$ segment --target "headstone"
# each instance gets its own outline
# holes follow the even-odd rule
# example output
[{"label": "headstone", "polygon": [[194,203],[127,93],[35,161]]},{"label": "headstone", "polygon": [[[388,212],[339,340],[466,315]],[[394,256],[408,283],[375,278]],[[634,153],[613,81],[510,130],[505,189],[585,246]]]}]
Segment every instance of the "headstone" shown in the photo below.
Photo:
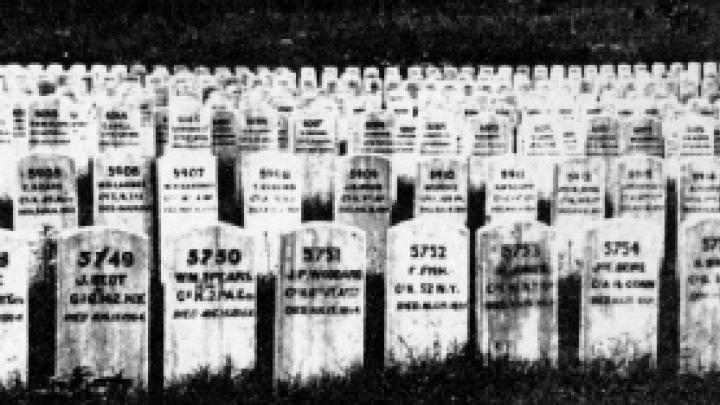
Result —
[{"label": "headstone", "polygon": [[193,150],[210,151],[212,146],[211,131],[212,118],[210,110],[204,107],[201,101],[189,96],[179,96],[175,97],[171,97],[168,112],[168,150]]},{"label": "headstone", "polygon": [[552,204],[553,211],[551,221],[557,233],[558,254],[558,272],[561,280],[569,276],[580,277],[582,273],[584,258],[584,248],[585,228],[591,221],[601,221],[605,216],[606,194],[606,185],[605,181],[606,171],[605,160],[598,158],[572,158],[558,163],[555,168]]},{"label": "headstone", "polygon": [[203,225],[175,236],[163,244],[162,274],[165,290],[165,360],[164,372],[166,381],[171,382],[199,371],[200,367],[207,367],[212,372],[221,372],[229,365],[234,372],[253,368],[255,363],[256,331],[257,316],[256,277],[258,266],[257,249],[258,239],[244,230],[226,225]]},{"label": "headstone", "polygon": [[665,156],[670,157],[676,157],[713,156],[716,142],[714,134],[715,117],[692,113],[688,113],[676,119],[669,121],[665,138]]},{"label": "headstone", "polygon": [[49,154],[31,154],[19,160],[18,165],[18,171],[19,187],[13,204],[14,212],[14,229],[26,231],[35,235],[78,226],[78,194],[76,184],[76,165],[71,157]]},{"label": "headstone", "polygon": [[718,66],[717,62],[711,62],[710,61],[702,63],[702,71],[703,77],[711,77],[717,75],[718,71]]},{"label": "headstone", "polygon": [[27,119],[26,121],[27,109],[23,107],[23,103],[18,100],[5,100],[0,103],[0,151],[2,155],[8,157],[17,156],[28,152]]},{"label": "headstone", "polygon": [[392,143],[394,147],[394,153],[401,154],[412,154],[417,151],[418,141],[418,134],[420,123],[418,119],[413,114],[413,106],[411,101],[406,98],[387,107],[393,113],[394,125],[392,136]]},{"label": "headstone", "polygon": [[603,160],[595,158],[575,158],[559,162],[555,168],[554,195],[554,207],[553,224],[558,225],[574,226],[586,220],[596,220],[604,218],[605,208],[605,166]]},{"label": "headstone", "polygon": [[678,213],[680,222],[715,214],[720,214],[720,159],[715,157],[694,157],[689,159],[683,159],[680,165],[680,176],[678,184]]},{"label": "headstone", "polygon": [[418,66],[409,66],[407,69],[407,79],[410,80],[419,80],[423,78],[423,74],[422,67]]},{"label": "headstone", "polygon": [[365,237],[363,231],[356,227],[319,222],[304,224],[301,229],[282,236],[281,270],[278,280],[276,308],[275,351],[273,379],[278,380],[304,381],[323,375],[339,375],[362,365],[364,348],[365,254]]},{"label": "headstone", "polygon": [[567,78],[570,80],[575,81],[579,81],[582,79],[583,71],[582,66],[578,65],[572,65],[568,67],[567,72]]},{"label": "headstone", "polygon": [[65,97],[45,96],[31,103],[29,109],[29,147],[31,151],[61,153],[77,157],[86,156],[97,151],[97,144],[95,120],[91,118],[91,107],[81,102],[76,102]]},{"label": "headstone", "polygon": [[532,88],[532,82],[528,73],[522,70],[520,70],[513,74],[512,79],[513,90],[521,93],[530,91]]},{"label": "headstone", "polygon": [[568,157],[572,156],[577,157],[581,157],[585,156],[586,150],[586,137],[587,133],[580,118],[578,109],[571,103],[563,103],[557,105],[554,116],[555,121],[555,125],[559,134],[561,154]]},{"label": "headstone", "polygon": [[77,367],[87,367],[93,378],[114,377],[118,375],[133,380],[136,386],[146,387],[148,378],[149,272],[149,244],[145,237],[121,230],[108,228],[83,228],[63,232],[58,239],[57,304],[56,376],[70,378]]},{"label": "headstone", "polygon": [[389,155],[395,152],[397,148],[393,141],[393,137],[395,128],[395,122],[393,113],[385,110],[375,110],[365,114],[361,120],[361,128],[359,132],[359,139],[356,140],[353,149],[356,154],[371,154],[375,153]]},{"label": "headstone", "polygon": [[561,152],[561,144],[560,133],[556,125],[557,119],[547,111],[543,109],[535,108],[526,111],[522,122],[518,129],[519,135],[518,148],[523,156],[532,157],[546,157],[559,156]]},{"label": "headstone", "polygon": [[224,95],[215,94],[210,96],[207,105],[210,110],[211,118],[211,136],[213,153],[221,160],[232,160],[238,155],[238,141],[237,137],[238,123],[238,117],[237,112],[228,96]]},{"label": "headstone", "polygon": [[338,177],[335,182],[335,222],[355,226],[366,231],[367,253],[367,274],[385,274],[385,267],[387,236],[387,230],[390,224],[390,211],[392,203],[391,198],[390,162],[385,158],[378,156],[358,156],[338,158],[336,166],[336,172]]},{"label": "headstone", "polygon": [[341,155],[343,150],[347,150],[347,154],[360,153],[359,149],[362,143],[362,139],[365,131],[365,123],[368,113],[374,111],[379,111],[381,110],[370,105],[365,96],[351,96],[340,97],[341,101],[338,106],[338,110],[340,113],[338,120],[337,137],[336,142],[339,148],[338,151]]},{"label": "headstone", "polygon": [[337,118],[335,114],[330,114],[320,109],[311,110],[309,111],[296,111],[296,116],[294,125],[293,148],[294,153],[301,154],[336,154],[336,146]]},{"label": "headstone", "polygon": [[642,75],[643,74],[649,73],[649,69],[648,65],[642,62],[638,62],[633,65],[633,69],[634,75],[636,78]]},{"label": "headstone", "polygon": [[476,278],[478,285],[476,291],[479,346],[482,353],[491,358],[508,358],[512,360],[537,360],[544,359],[553,362],[557,361],[558,351],[557,285],[558,277],[553,248],[555,233],[548,226],[534,221],[524,221],[492,225],[478,230],[476,252]]},{"label": "headstone", "polygon": [[451,156],[456,156],[463,153],[462,137],[456,124],[458,119],[452,110],[439,108],[435,106],[423,110],[419,120],[421,124],[418,143],[418,147],[420,155],[434,156],[438,155]]},{"label": "headstone", "polygon": [[158,159],[157,164],[158,198],[158,205],[159,221],[161,234],[172,232],[184,227],[190,227],[217,221],[218,212],[217,167],[215,157],[209,153],[193,152],[175,152]]},{"label": "headstone", "polygon": [[302,219],[301,210],[303,164],[300,158],[288,153],[278,152],[258,152],[244,157],[240,163],[240,186],[244,218],[244,227],[256,231],[262,235],[263,250],[267,255],[268,273],[277,274],[279,263],[280,234],[299,227]]},{"label": "headstone", "polygon": [[664,225],[665,213],[665,203],[666,193],[662,159],[644,156],[624,156],[618,159],[613,181],[615,189],[615,216],[620,217],[653,219]]},{"label": "headstone", "polygon": [[335,66],[323,66],[321,74],[321,82],[323,89],[327,89],[328,82],[333,81],[337,81],[338,77],[338,68]]},{"label": "headstone", "polygon": [[121,228],[149,236],[153,234],[154,187],[152,183],[150,158],[134,155],[110,154],[97,155],[94,160],[93,182],[93,225]]},{"label": "headstone", "polygon": [[294,141],[292,150],[303,160],[303,199],[310,202],[314,206],[329,205],[332,200],[332,178],[334,158],[337,153],[337,115],[332,109],[328,111],[321,106],[315,106],[303,111],[296,111],[296,118],[294,128]]},{"label": "headstone", "polygon": [[168,107],[156,107],[154,117],[155,123],[156,145],[156,154],[158,157],[164,155],[170,151],[169,142],[169,111]]},{"label": "headstone", "polygon": [[145,156],[155,156],[156,141],[154,132],[155,128],[154,112],[149,100],[133,102],[128,102],[124,100],[118,100],[99,108],[99,153],[133,153]]},{"label": "headstone", "polygon": [[469,281],[469,242],[467,229],[463,226],[449,226],[442,218],[426,217],[403,222],[391,228],[388,234],[388,267],[386,279],[386,364],[402,363],[409,364],[423,360],[441,360],[451,354],[459,354],[467,342],[468,335]]},{"label": "headstone", "polygon": [[617,65],[617,75],[620,79],[625,80],[631,80],[633,75],[632,70],[632,66],[626,63],[622,63]]},{"label": "headstone", "polygon": [[720,274],[717,267],[720,262],[720,218],[716,215],[708,215],[689,222],[680,228],[679,243],[680,251],[678,257],[680,265],[679,275],[680,287],[680,306],[679,337],[680,349],[679,364],[680,372],[698,374],[717,370],[720,366],[720,360],[716,332],[720,326],[720,321],[718,317]]},{"label": "headstone", "polygon": [[244,224],[245,228],[264,228],[280,230],[284,227],[300,224],[301,217],[300,210],[301,206],[302,166],[300,159],[290,154],[277,152],[262,152],[247,156],[241,162],[241,187],[243,196]]},{"label": "headstone", "polygon": [[417,163],[414,212],[416,218],[427,216],[439,217],[459,225],[464,225],[467,219],[468,203],[468,165],[464,159],[456,158],[424,158]]},{"label": "headstone", "polygon": [[551,80],[557,83],[565,79],[565,66],[563,65],[559,65],[555,64],[557,65],[552,65],[550,68],[550,74],[549,76]]},{"label": "headstone", "polygon": [[627,120],[622,120],[620,125],[621,139],[623,146],[623,154],[627,155],[637,153],[649,156],[664,157],[664,143],[661,120],[657,118],[644,116],[638,116]]},{"label": "headstone", "polygon": [[586,241],[586,262],[582,281],[580,359],[586,361],[601,359],[613,361],[617,365],[627,367],[629,362],[648,355],[651,367],[655,365],[657,354],[659,271],[663,246],[663,233],[655,221],[623,218],[608,220],[588,230]]},{"label": "headstone", "polygon": [[18,381],[27,382],[28,372],[28,304],[29,272],[31,264],[31,254],[27,236],[17,231],[0,231],[0,382],[9,386]]},{"label": "headstone", "polygon": [[549,71],[547,66],[545,65],[535,65],[533,68],[532,72],[533,80],[536,81],[541,81],[549,79]]},{"label": "headstone", "polygon": [[293,125],[292,118],[296,104],[295,98],[290,94],[286,92],[282,92],[280,95],[271,98],[270,102],[276,109],[278,113],[278,137],[279,149],[282,151],[289,151],[291,138],[293,137]]},{"label": "headstone", "polygon": [[382,106],[382,92],[383,84],[382,80],[378,77],[364,77],[362,81],[363,89],[363,95],[372,109],[375,110],[379,110]]},{"label": "headstone", "polygon": [[21,97],[10,102],[12,110],[12,128],[16,149],[25,152],[29,149],[29,121],[28,117],[29,113],[28,108],[28,104],[24,97]]},{"label": "headstone", "polygon": [[254,100],[251,105],[243,106],[239,113],[238,132],[238,146],[240,154],[250,153],[267,150],[271,151],[275,151],[279,149],[278,127],[279,121],[278,113],[271,105],[259,100]]},{"label": "headstone", "polygon": [[604,107],[594,106],[586,109],[583,117],[586,127],[586,155],[590,157],[595,156],[612,157],[620,155],[621,148],[620,143],[620,132],[618,121],[607,112]]},{"label": "headstone", "polygon": [[[175,71],[173,76],[171,76],[169,85],[170,93],[169,105],[179,102],[183,103],[192,99],[198,101],[202,100],[202,91],[198,85],[197,78],[192,74],[186,71]],[[178,113],[183,115],[189,113],[189,110]]]},{"label": "headstone", "polygon": [[514,221],[523,220],[533,220],[537,219],[538,196],[539,192],[536,166],[533,162],[511,155],[491,158],[473,166],[472,183],[486,184],[486,201],[485,206],[486,220],[494,222],[510,220]]},{"label": "headstone", "polygon": [[317,88],[317,74],[314,67],[308,66],[303,66],[300,70],[300,88],[302,92],[311,91]]},{"label": "headstone", "polygon": [[488,112],[483,112],[473,117],[466,118],[466,124],[467,132],[465,136],[466,141],[470,143],[469,149],[469,154],[473,156],[495,156],[508,154],[512,152],[513,135],[512,133],[513,129],[509,120],[504,117]]}]

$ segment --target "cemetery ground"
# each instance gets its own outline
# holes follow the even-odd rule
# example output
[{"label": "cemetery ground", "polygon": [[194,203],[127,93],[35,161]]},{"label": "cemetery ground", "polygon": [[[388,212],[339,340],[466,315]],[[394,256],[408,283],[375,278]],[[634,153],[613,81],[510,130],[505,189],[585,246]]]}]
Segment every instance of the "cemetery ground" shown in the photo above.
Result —
[{"label": "cemetery ground", "polygon": [[643,360],[629,365],[626,372],[619,372],[611,366],[597,362],[582,368],[567,364],[556,367],[540,363],[524,363],[496,360],[486,364],[467,355],[454,355],[443,361],[419,361],[402,370],[397,367],[380,370],[357,369],[342,377],[324,377],[304,384],[282,385],[273,390],[272,385],[256,371],[234,376],[202,370],[165,388],[162,393],[131,392],[127,393],[88,389],[80,380],[77,386],[64,392],[28,392],[18,386],[0,390],[0,404],[131,404],[154,403],[207,405],[214,404],[306,404],[315,403],[338,404],[438,404],[443,403],[503,404],[514,403],[543,404],[604,403],[649,404],[715,403],[720,394],[720,373],[711,373],[701,377],[677,374],[662,368],[652,371]]}]

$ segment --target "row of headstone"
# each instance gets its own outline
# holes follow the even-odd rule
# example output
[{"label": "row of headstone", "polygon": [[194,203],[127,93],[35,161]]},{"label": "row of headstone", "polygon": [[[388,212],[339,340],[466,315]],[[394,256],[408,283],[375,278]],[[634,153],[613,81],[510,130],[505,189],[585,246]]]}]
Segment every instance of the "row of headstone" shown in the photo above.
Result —
[{"label": "row of headstone", "polygon": [[222,159],[240,157],[260,151],[284,151],[306,156],[349,154],[380,154],[388,156],[496,156],[513,152],[526,157],[593,156],[609,157],[639,153],[657,157],[716,156],[720,153],[718,110],[716,105],[702,103],[672,108],[650,99],[634,100],[631,107],[623,107],[621,98],[580,106],[570,97],[556,105],[545,99],[539,100],[540,106],[527,106],[504,103],[487,105],[475,100],[459,104],[444,102],[420,110],[402,101],[389,105],[386,110],[361,107],[344,112],[331,99],[319,97],[307,106],[287,106],[272,99],[248,99],[248,105],[234,107],[227,102],[210,99],[206,104],[189,96],[173,98],[168,107],[153,106],[153,101],[138,96],[114,101],[75,101],[69,98],[48,96],[35,101],[0,104],[0,150],[10,155],[32,152],[59,153],[81,158],[99,153],[159,156],[180,151],[212,152]]},{"label": "row of headstone", "polygon": [[[306,92],[320,87],[327,88],[339,84],[356,91],[371,93],[387,87],[392,83],[403,78],[399,66],[387,66],[382,73],[377,67],[369,66],[362,69],[357,66],[347,66],[342,73],[335,66],[323,66],[321,72],[310,66],[303,66],[296,72],[285,67],[272,69],[261,65],[252,70],[245,66],[235,66],[234,71],[227,67],[218,67],[213,70],[200,65],[191,71],[187,66],[179,65],[172,67],[172,75],[166,66],[154,66],[151,72],[143,65],[114,65],[110,67],[99,65],[88,66],[77,64],[67,69],[58,64],[47,65],[32,64],[27,66],[13,65],[0,66],[0,76],[5,89],[21,88],[33,80],[49,84],[58,83],[76,83],[103,88],[119,83],[142,84],[151,79],[171,80],[192,88],[193,79],[206,83],[213,83],[219,80],[229,80],[243,88],[267,85],[280,85]],[[413,81],[472,81],[489,82],[493,79],[513,85],[531,84],[538,87],[551,83],[581,80],[673,80],[697,83],[717,77],[717,63],[709,61],[703,63],[695,62],[666,64],[662,63],[611,64],[595,65],[538,65],[498,66],[482,65],[477,67],[469,65],[459,67],[453,66],[415,65],[407,67],[404,78]],[[10,83],[14,80],[22,80],[20,85]]]},{"label": "row of headstone", "polygon": [[[477,230],[474,270],[470,266],[470,242],[467,228],[432,217],[408,221],[390,228],[387,246],[385,356],[387,364],[407,364],[417,359],[443,358],[468,344],[468,316],[476,316],[478,335],[475,345],[490,358],[558,361],[558,296],[559,268],[568,263],[580,272],[582,297],[578,355],[581,360],[607,359],[622,363],[648,355],[653,365],[657,357],[659,286],[664,243],[656,220],[621,218],[582,224],[582,237],[576,240],[584,254],[574,257],[556,229],[533,220],[489,225]],[[115,228],[91,227],[63,231],[57,235],[56,375],[70,375],[77,366],[87,366],[96,375],[122,375],[144,385],[148,375],[148,336],[149,318],[150,246],[145,235]],[[160,256],[165,299],[164,366],[167,381],[181,377],[205,365],[217,370],[231,364],[236,370],[254,367],[257,311],[256,278],[264,260],[258,247],[264,240],[256,231],[220,224],[206,224],[175,233],[164,242]],[[274,378],[284,380],[342,373],[363,363],[367,237],[360,227],[314,221],[282,235],[279,252],[280,262],[275,309]],[[718,247],[720,236],[720,215],[699,217],[681,227],[678,277],[681,291],[680,371],[703,372],[720,367],[715,332],[720,321],[716,312]],[[0,255],[2,274],[0,333],[4,379],[27,376],[27,320],[33,308],[28,302],[31,236],[19,231],[3,231]],[[475,296],[470,296],[471,279],[476,280]],[[469,312],[474,299],[476,313]]]},{"label": "row of headstone", "polygon": [[424,158],[414,162],[415,167],[404,173],[406,162],[396,162],[377,155],[337,157],[323,161],[301,159],[290,154],[260,153],[248,156],[231,169],[235,190],[219,190],[218,158],[208,153],[180,152],[158,159],[156,177],[152,159],[129,155],[94,155],[91,165],[83,164],[68,156],[49,154],[32,154],[8,162],[5,191],[13,200],[13,228],[39,233],[78,226],[78,178],[81,166],[92,166],[92,218],[95,225],[122,227],[151,236],[156,206],[161,231],[200,224],[219,219],[219,192],[232,192],[246,227],[276,232],[294,227],[302,222],[303,201],[312,200],[334,207],[334,220],[359,227],[369,232],[370,246],[381,256],[392,207],[397,200],[398,181],[405,175],[414,181],[413,217],[436,216],[460,225],[468,224],[469,195],[479,189],[485,192],[484,219],[481,223],[538,218],[539,201],[548,201],[551,207],[550,224],[572,225],[576,220],[605,218],[612,206],[612,216],[654,219],[662,224],[665,216],[667,179],[678,181],[678,219],[683,222],[695,216],[720,212],[720,189],[717,185],[720,167],[716,157],[686,159],[670,162],[643,156],[622,157],[617,159],[579,158],[556,161],[524,159],[511,155],[493,158]]}]

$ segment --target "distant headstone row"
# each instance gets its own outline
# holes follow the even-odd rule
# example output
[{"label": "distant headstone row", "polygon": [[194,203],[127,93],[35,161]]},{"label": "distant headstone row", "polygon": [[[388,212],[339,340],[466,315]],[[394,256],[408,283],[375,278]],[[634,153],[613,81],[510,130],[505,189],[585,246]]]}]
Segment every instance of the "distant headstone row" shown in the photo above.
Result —
[{"label": "distant headstone row", "polygon": [[410,155],[433,156],[496,156],[511,153],[536,158],[599,156],[610,158],[638,153],[656,157],[720,156],[720,83],[716,63],[685,64],[579,66],[491,67],[408,67],[404,77],[396,66],[386,68],[381,78],[380,69],[347,67],[341,76],[337,69],[323,68],[320,75],[314,68],[302,67],[299,74],[287,68],[218,68],[213,72],[200,66],[192,72],[178,65],[172,74],[162,66],[149,71],[141,66],[94,66],[89,70],[79,65],[66,69],[59,65],[0,66],[0,149],[3,153],[50,152],[82,157],[98,153],[113,153],[160,156],[176,152],[206,151],[225,161],[261,151],[284,151],[304,156],[377,154],[402,159]]}]

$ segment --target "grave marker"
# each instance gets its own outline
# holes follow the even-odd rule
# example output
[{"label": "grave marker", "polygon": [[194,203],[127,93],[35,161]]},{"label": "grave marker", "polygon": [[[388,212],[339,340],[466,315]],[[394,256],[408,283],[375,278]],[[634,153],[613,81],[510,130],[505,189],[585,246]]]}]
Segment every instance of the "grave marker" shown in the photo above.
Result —
[{"label": "grave marker", "polygon": [[717,330],[720,326],[720,321],[718,317],[720,290],[720,272],[717,267],[720,262],[720,218],[716,215],[708,215],[687,223],[680,228],[679,243],[680,251],[678,256],[680,267],[679,275],[680,287],[680,353],[679,362],[680,372],[700,374],[720,368],[720,358],[718,354]]},{"label": "grave marker", "polygon": [[282,236],[281,271],[278,278],[274,369],[273,378],[277,380],[297,380],[304,381],[324,374],[337,375],[362,365],[364,348],[365,254],[365,232],[356,227],[320,222],[304,224],[301,229]]},{"label": "grave marker", "polygon": [[682,116],[670,121],[667,126],[668,130],[665,140],[665,151],[667,157],[706,156],[713,156],[715,149],[714,124],[715,121],[714,116],[708,116],[698,113],[687,113]]},{"label": "grave marker", "polygon": [[218,217],[218,201],[216,159],[212,154],[207,153],[184,151],[186,152],[174,152],[158,159],[157,163],[158,199],[158,211],[160,218],[159,225],[162,233],[172,232],[183,227],[190,227],[217,221]]},{"label": "grave marker", "polygon": [[76,165],[71,157],[49,154],[39,154],[35,153],[21,158],[18,163],[18,173],[19,187],[13,204],[14,210],[13,229],[26,231],[36,234],[50,230],[56,230],[78,226],[78,197],[76,183]]},{"label": "grave marker", "polygon": [[278,127],[279,119],[277,111],[270,105],[260,100],[250,100],[252,104],[246,106],[240,110],[239,117],[238,149],[241,154],[249,153],[267,150],[274,151],[279,149]]},{"label": "grave marker", "polygon": [[617,217],[642,218],[654,219],[660,223],[664,224],[665,212],[665,201],[666,193],[662,159],[658,158],[642,156],[623,156],[617,160],[616,171],[614,180],[615,184],[615,204]]},{"label": "grave marker", "polygon": [[238,120],[237,111],[233,106],[229,96],[225,95],[215,95],[216,93],[210,97],[207,103],[210,110],[211,118],[211,133],[213,153],[221,160],[232,160],[238,153],[237,132]]},{"label": "grave marker", "polygon": [[7,157],[17,156],[28,152],[28,145],[26,111],[27,111],[22,102],[18,100],[4,100],[0,105],[0,152]]},{"label": "grave marker", "polygon": [[609,360],[626,367],[628,362],[648,355],[652,367],[656,364],[657,348],[658,298],[660,265],[663,248],[663,232],[655,221],[621,218],[605,221],[588,230],[586,240],[586,260],[582,281],[580,359],[586,361],[598,358]]},{"label": "grave marker", "polygon": [[460,133],[456,123],[459,119],[449,110],[433,106],[423,110],[419,119],[421,125],[419,134],[418,147],[420,154],[429,156],[438,155],[455,156],[461,154],[463,150]]},{"label": "grave marker", "polygon": [[553,221],[555,225],[565,226],[563,225],[573,226],[585,220],[598,219],[604,218],[605,208],[605,166],[603,160],[596,158],[575,158],[560,162],[555,166],[554,197],[555,204],[553,206],[554,210]]},{"label": "grave marker", "polygon": [[495,156],[508,154],[512,152],[512,126],[509,120],[504,117],[488,112],[483,112],[473,117],[467,117],[466,122],[467,132],[465,136],[466,141],[470,143],[469,153],[473,156]]},{"label": "grave marker", "polygon": [[116,152],[125,153],[134,153],[146,156],[155,156],[156,141],[154,135],[155,126],[153,108],[149,101],[136,100],[136,102],[129,102],[122,100],[115,100],[99,108],[99,141],[98,150],[102,153]]},{"label": "grave marker", "polygon": [[147,235],[152,235],[154,200],[153,186],[151,176],[151,163],[150,158],[134,155],[111,154],[97,155],[94,160],[93,217],[94,225],[120,228]]},{"label": "grave marker", "polygon": [[88,367],[93,378],[121,376],[133,380],[136,386],[147,386],[148,370],[149,280],[149,261],[148,240],[140,235],[116,229],[92,227],[66,231],[59,236],[57,280],[57,310],[56,375],[70,377],[76,367]]},{"label": "grave marker", "polygon": [[515,221],[520,220],[537,220],[538,190],[537,168],[534,163],[512,155],[498,157],[494,157],[485,161],[479,161],[480,165],[475,167],[473,171],[477,168],[477,174],[473,173],[473,183],[477,183],[475,177],[479,178],[481,183],[486,183],[486,220],[495,222],[509,220]]},{"label": "grave marker", "polygon": [[558,156],[561,152],[561,143],[560,134],[555,124],[557,120],[554,116],[540,109],[531,109],[526,112],[523,122],[519,127],[519,148],[523,156],[544,157]]},{"label": "grave marker", "polygon": [[553,194],[553,211],[551,221],[557,233],[558,254],[558,271],[561,281],[569,276],[580,277],[584,260],[584,242],[587,223],[594,221],[601,221],[605,218],[606,192],[606,167],[604,159],[596,158],[573,158],[558,163],[555,167]]},{"label": "grave marker", "polygon": [[392,136],[392,143],[394,147],[394,153],[399,154],[414,154],[417,150],[418,140],[419,122],[417,118],[413,116],[413,106],[409,99],[403,98],[387,108],[392,112],[394,120],[394,126]]},{"label": "grave marker", "polygon": [[586,155],[590,157],[595,156],[612,157],[620,155],[620,132],[618,121],[607,113],[604,108],[595,106],[586,109],[584,118],[586,129]]},{"label": "grave marker", "polygon": [[394,114],[385,110],[376,110],[366,113],[361,120],[362,129],[359,132],[359,138],[355,142],[355,147],[352,149],[358,154],[371,154],[373,153],[389,155],[395,152],[397,148],[393,141],[393,137],[395,126]]},{"label": "grave marker", "polygon": [[338,158],[335,197],[335,211],[334,220],[339,223],[346,224],[358,227],[366,232],[367,250],[367,274],[385,274],[385,265],[387,237],[387,230],[390,224],[391,195],[390,163],[387,159],[379,156],[365,156]]},{"label": "grave marker", "polygon": [[226,225],[205,225],[174,236],[164,243],[162,270],[165,288],[165,380],[169,382],[197,372],[200,367],[207,367],[213,372],[221,372],[225,366],[231,366],[233,371],[252,369],[255,363],[256,329],[257,316],[256,277],[258,267],[257,250],[258,238],[242,229]]},{"label": "grave marker", "polygon": [[171,97],[168,112],[168,148],[171,150],[194,150],[209,151],[212,147],[211,129],[212,125],[211,111],[203,105],[201,101],[193,97],[186,96]]},{"label": "grave marker", "polygon": [[98,146],[96,135],[95,120],[91,118],[91,107],[81,102],[77,102],[65,97],[43,96],[30,103],[29,110],[29,147],[31,151],[59,153],[70,155],[77,158],[85,157],[97,151]]},{"label": "grave marker", "polygon": [[468,165],[464,159],[454,158],[424,158],[417,163],[417,173],[416,177],[414,213],[416,218],[427,216],[440,216],[448,221],[452,221],[460,225],[464,225],[467,219],[468,199]]},{"label": "grave marker", "polygon": [[302,219],[301,212],[301,207],[303,163],[301,159],[289,153],[265,151],[245,156],[240,163],[240,183],[238,189],[241,194],[244,218],[243,224],[245,228],[254,230],[261,234],[269,272],[277,275],[279,264],[280,234],[299,227]]},{"label": "grave marker", "polygon": [[678,212],[680,222],[690,220],[694,218],[715,214],[720,214],[720,159],[715,157],[694,157],[690,159],[683,159],[680,165],[680,177],[678,187]]},{"label": "grave marker", "polygon": [[391,228],[388,234],[388,269],[386,279],[386,364],[405,363],[427,359],[443,360],[448,354],[458,354],[467,342],[468,333],[469,265],[469,242],[467,229],[463,226],[449,226],[442,218],[426,217],[404,222]]},{"label": "grave marker", "polygon": [[29,275],[31,263],[31,254],[27,236],[16,231],[0,231],[0,377],[0,383],[11,385],[17,380],[27,383],[28,371],[28,303]]},{"label": "grave marker", "polygon": [[558,280],[557,269],[553,248],[555,233],[546,225],[533,221],[524,221],[492,225],[478,230],[476,252],[477,257],[476,284],[479,346],[482,353],[491,358],[507,357],[512,360],[536,360],[545,359],[556,363],[558,354],[557,284]]},{"label": "grave marker", "polygon": [[296,115],[294,127],[294,141],[292,150],[303,160],[304,170],[303,199],[316,208],[325,205],[329,205],[332,200],[332,174],[334,170],[334,157],[337,153],[337,136],[338,117],[333,108],[325,108],[321,105],[316,105],[301,111],[296,111]]},{"label": "grave marker", "polygon": [[664,157],[664,140],[662,132],[662,123],[659,118],[644,116],[637,116],[621,122],[620,129],[623,148],[623,154],[627,155],[637,153],[649,156]]}]

